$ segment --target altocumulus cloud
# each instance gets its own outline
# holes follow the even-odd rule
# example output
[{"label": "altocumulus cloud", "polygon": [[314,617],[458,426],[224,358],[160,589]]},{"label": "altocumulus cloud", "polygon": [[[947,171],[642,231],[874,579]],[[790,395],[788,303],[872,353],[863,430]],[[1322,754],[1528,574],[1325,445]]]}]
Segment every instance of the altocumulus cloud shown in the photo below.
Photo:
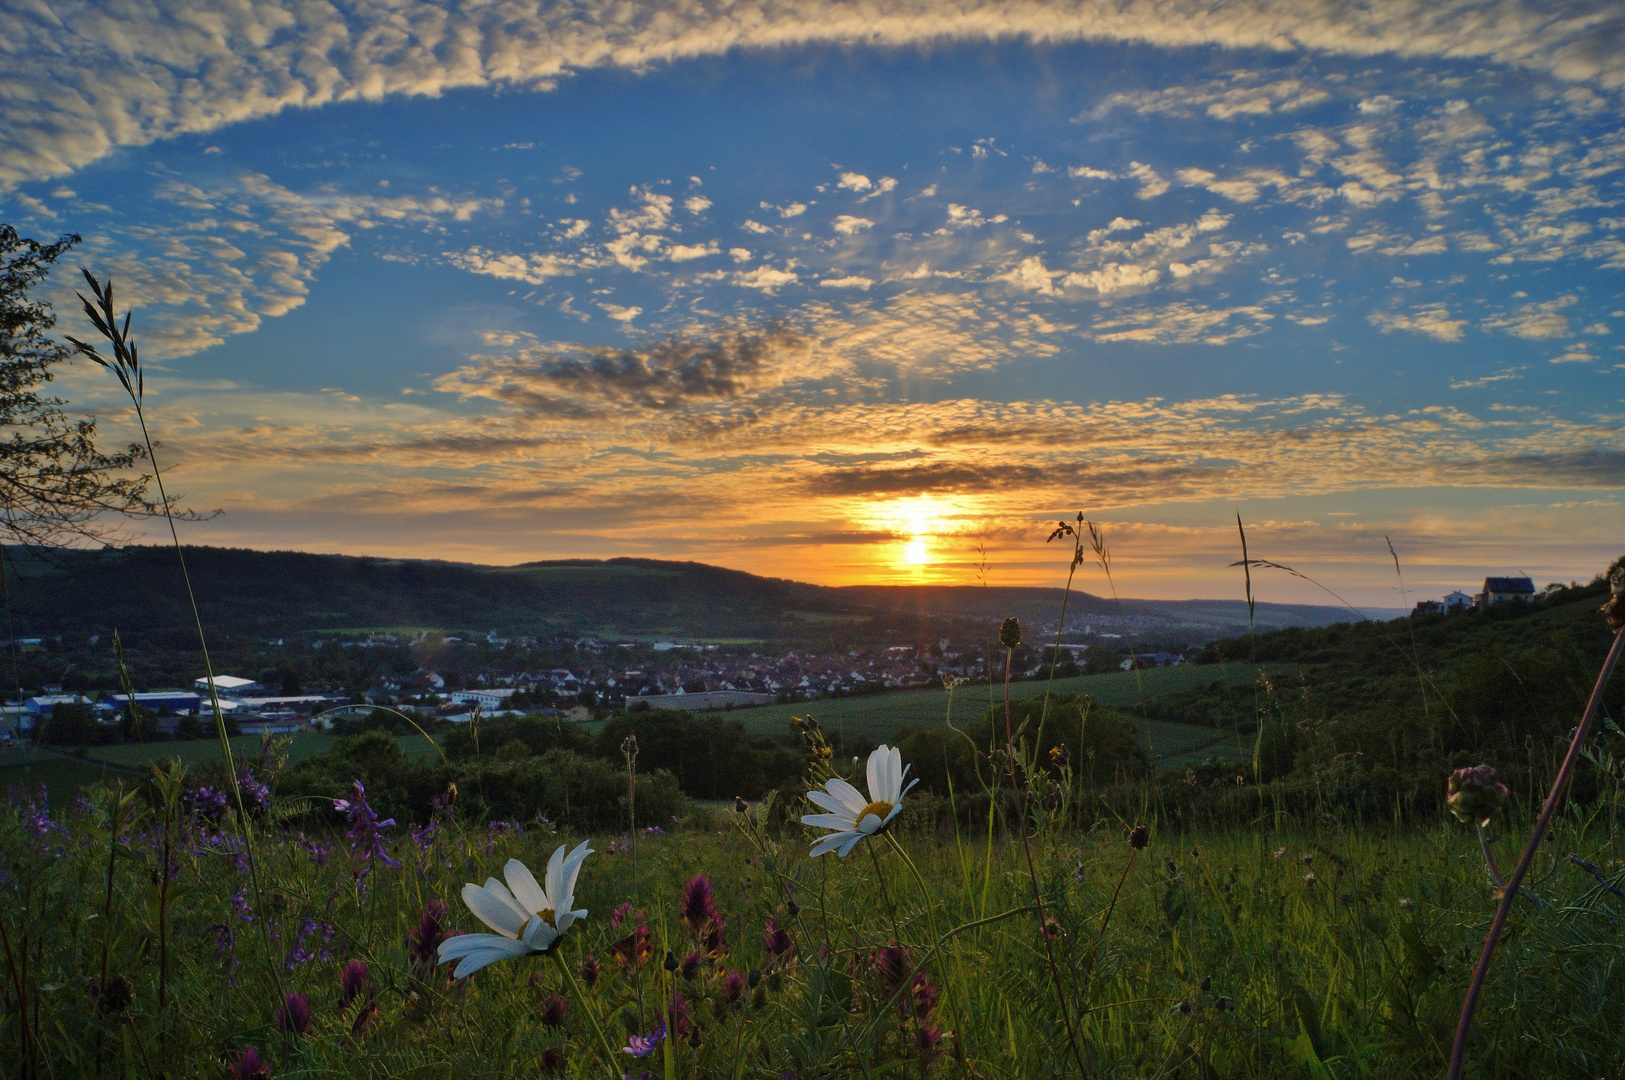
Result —
[{"label": "altocumulus cloud", "polygon": [[[63,175],[116,150],[181,133],[199,133],[284,110],[496,84],[546,89],[576,70],[609,65],[632,69],[732,50],[830,43],[888,46],[1020,38],[1035,41],[1132,40],[1166,47],[1301,48],[1348,55],[1434,56],[1485,59],[1615,89],[1625,84],[1625,13],[1607,0],[1550,5],[1486,0],[1382,0],[1355,6],[1333,0],[1257,0],[1221,5],[1189,0],[976,3],[972,0],[787,0],[699,5],[666,0],[630,6],[615,0],[510,5],[479,2],[248,0],[230,5],[194,0],[77,1],[0,7],[0,95],[7,103],[8,123],[0,134],[0,185]],[[1263,93],[1179,102],[1124,101],[1130,107],[1191,107],[1220,118],[1302,107],[1314,91],[1282,83]]]},{"label": "altocumulus cloud", "polygon": [[584,418],[600,414],[608,405],[667,411],[698,403],[738,398],[784,383],[810,352],[810,342],[794,330],[776,326],[755,334],[733,333],[707,340],[676,336],[642,347],[539,343],[525,335],[492,339],[493,344],[519,346],[514,354],[482,358],[437,380],[437,389],[502,402],[529,414]]}]

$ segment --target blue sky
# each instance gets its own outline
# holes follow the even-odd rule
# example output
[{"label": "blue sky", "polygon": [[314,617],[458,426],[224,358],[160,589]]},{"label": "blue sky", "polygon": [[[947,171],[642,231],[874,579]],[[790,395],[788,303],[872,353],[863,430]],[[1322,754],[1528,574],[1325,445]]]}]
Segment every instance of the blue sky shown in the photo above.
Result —
[{"label": "blue sky", "polygon": [[[0,216],[30,234],[82,233],[78,257],[133,301],[166,462],[193,505],[227,512],[190,530],[195,541],[512,562],[561,555],[655,554],[814,580],[972,581],[981,543],[1003,584],[1050,582],[1065,566],[1042,542],[1045,522],[1079,511],[1108,523],[1126,592],[1162,596],[1221,594],[1238,510],[1265,556],[1306,567],[1365,603],[1395,603],[1384,535],[1391,536],[1424,595],[1497,572],[1586,578],[1617,552],[1625,451],[1625,131],[1621,131],[1621,18],[1604,6],[1369,5],[1357,18],[1304,5],[1012,6],[898,4],[645,7],[625,23],[609,7],[246,6],[225,17],[175,4],[17,10],[0,27],[12,53],[0,150]],[[115,434],[129,421],[106,383],[77,370],[60,385]],[[79,331],[67,291],[56,295],[65,331]],[[1283,580],[1277,598],[1311,598]]]}]

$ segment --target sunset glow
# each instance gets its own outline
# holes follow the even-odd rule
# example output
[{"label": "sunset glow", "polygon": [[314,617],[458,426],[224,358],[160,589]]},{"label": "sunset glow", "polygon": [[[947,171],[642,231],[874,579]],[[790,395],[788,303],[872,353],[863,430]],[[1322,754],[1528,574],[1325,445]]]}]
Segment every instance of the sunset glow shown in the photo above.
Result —
[{"label": "sunset glow", "polygon": [[[1070,555],[1044,537],[1080,511],[1108,527],[1123,590],[1143,596],[1232,595],[1236,513],[1264,553],[1386,604],[1397,589],[1385,537],[1429,596],[1494,572],[1585,578],[1616,552],[1625,479],[1625,107],[1625,59],[1566,23],[1449,5],[1433,14],[1379,4],[1369,18],[1258,0],[1196,15],[903,0],[870,34],[860,9],[821,3],[748,24],[703,7],[541,9],[501,22],[445,14],[464,61],[419,43],[378,51],[388,32],[290,7],[277,40],[347,41],[312,71],[241,27],[204,47],[138,10],[56,23],[21,15],[0,143],[0,213],[29,235],[83,234],[75,259],[115,279],[149,363],[149,415],[187,505],[224,515],[184,526],[191,542],[500,562],[611,554],[691,559],[823,583],[978,580],[978,543],[998,584],[1060,583]],[[78,369],[55,387],[119,438],[131,419],[106,380]],[[50,283],[62,333],[84,333],[67,271]],[[1275,599],[1319,598],[1299,579],[1266,582]]]}]

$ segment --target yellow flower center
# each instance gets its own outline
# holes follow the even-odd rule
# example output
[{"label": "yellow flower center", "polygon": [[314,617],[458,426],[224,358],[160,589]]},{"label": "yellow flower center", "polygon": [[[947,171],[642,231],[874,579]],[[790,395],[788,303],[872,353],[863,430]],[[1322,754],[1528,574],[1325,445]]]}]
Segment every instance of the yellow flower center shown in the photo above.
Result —
[{"label": "yellow flower center", "polygon": [[550,908],[546,908],[537,913],[537,917],[557,929],[555,910]]},{"label": "yellow flower center", "polygon": [[868,816],[872,814],[876,816],[883,822],[893,809],[893,804],[883,801],[874,801],[867,804],[859,813],[856,818],[856,822],[861,823]]}]

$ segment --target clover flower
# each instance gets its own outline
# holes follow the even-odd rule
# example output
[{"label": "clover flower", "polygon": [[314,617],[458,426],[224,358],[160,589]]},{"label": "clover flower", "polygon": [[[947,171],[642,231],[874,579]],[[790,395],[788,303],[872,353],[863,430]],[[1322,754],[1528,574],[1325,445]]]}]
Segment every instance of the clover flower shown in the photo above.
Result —
[{"label": "clover flower", "polygon": [[550,951],[574,922],[587,916],[587,909],[572,910],[574,889],[582,861],[593,852],[585,840],[566,856],[563,844],[554,851],[546,871],[546,888],[539,884],[527,867],[516,859],[510,859],[503,869],[508,885],[489,877],[483,887],[468,883],[462,891],[462,898],[471,911],[497,934],[469,934],[447,939],[437,949],[441,964],[458,959],[453,977],[462,978],[495,961]]},{"label": "clover flower", "polygon": [[231,1063],[227,1074],[230,1080],[268,1080],[272,1073],[273,1063],[260,1057],[258,1050],[254,1046],[249,1046],[239,1053]]},{"label": "clover flower", "polygon": [[426,971],[433,966],[440,944],[451,935],[446,926],[449,915],[446,903],[436,899],[428,902],[422,912],[417,926],[408,931],[407,940],[408,955],[414,968],[420,971]]},{"label": "clover flower", "polygon": [[308,1000],[305,995],[293,991],[287,995],[283,1004],[275,1015],[278,1028],[287,1034],[305,1035],[309,1031],[312,1019]]},{"label": "clover flower", "polygon": [[770,916],[762,934],[764,949],[777,961],[784,961],[795,954],[795,943],[785,928],[777,926],[775,920]]},{"label": "clover flower", "polygon": [[347,834],[352,840],[351,851],[362,851],[367,858],[376,858],[392,868],[397,868],[402,864],[390,857],[384,846],[382,830],[395,825],[393,818],[380,821],[377,814],[366,801],[364,785],[357,778],[353,783],[354,799],[334,799],[334,809],[346,814],[352,826]]},{"label": "clover flower", "polygon": [[715,904],[713,886],[708,876],[702,874],[691,879],[685,887],[680,907],[680,918],[693,933],[700,934],[713,922],[721,916]]},{"label": "clover flower", "polygon": [[338,1006],[342,1009],[366,993],[369,981],[368,965],[362,960],[352,960],[345,963],[341,971],[341,987]]},{"label": "clover flower", "polygon": [[557,1028],[562,1026],[568,1014],[569,1006],[567,999],[557,994],[549,994],[542,1002],[539,1019],[543,1026],[550,1028]]},{"label": "clover flower", "polygon": [[809,856],[816,857],[835,850],[842,859],[864,838],[883,831],[900,814],[902,798],[919,780],[910,781],[905,785],[909,768],[902,765],[900,750],[882,744],[870,754],[867,764],[868,800],[852,785],[840,777],[833,777],[826,782],[824,791],[809,791],[808,800],[829,812],[802,816],[801,823],[815,827],[836,830],[821,838],[812,848]]}]

